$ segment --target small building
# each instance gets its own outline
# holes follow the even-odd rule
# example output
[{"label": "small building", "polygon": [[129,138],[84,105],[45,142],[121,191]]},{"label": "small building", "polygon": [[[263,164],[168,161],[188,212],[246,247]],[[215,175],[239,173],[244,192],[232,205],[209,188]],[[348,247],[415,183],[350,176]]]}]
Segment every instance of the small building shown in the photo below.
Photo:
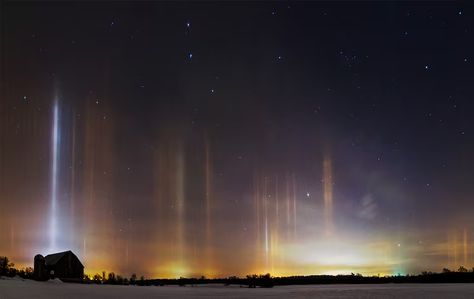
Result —
[{"label": "small building", "polygon": [[84,267],[78,258],[71,250],[67,251],[51,254],[44,257],[39,254],[34,257],[34,273],[35,279],[40,280],[45,280],[53,278],[58,278],[62,280],[71,281],[82,281],[84,274]]}]

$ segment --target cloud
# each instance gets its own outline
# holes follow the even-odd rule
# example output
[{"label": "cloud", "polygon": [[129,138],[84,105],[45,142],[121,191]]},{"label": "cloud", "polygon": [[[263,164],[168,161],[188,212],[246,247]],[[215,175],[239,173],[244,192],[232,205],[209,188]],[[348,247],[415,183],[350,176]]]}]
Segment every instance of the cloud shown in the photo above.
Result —
[{"label": "cloud", "polygon": [[361,218],[367,220],[373,220],[376,216],[377,209],[377,205],[374,198],[373,198],[372,194],[367,194],[361,199],[360,204],[360,208],[357,214],[359,218]]}]

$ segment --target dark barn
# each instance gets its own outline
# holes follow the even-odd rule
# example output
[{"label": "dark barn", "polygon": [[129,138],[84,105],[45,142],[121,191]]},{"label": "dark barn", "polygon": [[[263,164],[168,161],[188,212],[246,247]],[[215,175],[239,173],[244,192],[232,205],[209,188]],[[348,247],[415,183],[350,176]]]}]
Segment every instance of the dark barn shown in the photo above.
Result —
[{"label": "dark barn", "polygon": [[75,281],[82,281],[84,274],[84,267],[76,255],[71,251],[62,252],[48,255],[44,257],[41,255],[36,255],[34,259],[34,274],[37,280],[45,280],[51,278],[58,278],[62,280]]}]

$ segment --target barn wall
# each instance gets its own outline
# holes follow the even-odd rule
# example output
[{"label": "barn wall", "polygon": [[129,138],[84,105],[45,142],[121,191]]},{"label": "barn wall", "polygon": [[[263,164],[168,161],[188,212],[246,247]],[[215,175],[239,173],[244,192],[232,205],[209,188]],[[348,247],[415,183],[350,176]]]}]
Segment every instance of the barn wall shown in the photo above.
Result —
[{"label": "barn wall", "polygon": [[84,270],[82,265],[78,259],[78,258],[71,254],[65,254],[54,266],[50,266],[48,272],[51,270],[54,270],[54,276],[58,278],[83,279],[84,274]]}]

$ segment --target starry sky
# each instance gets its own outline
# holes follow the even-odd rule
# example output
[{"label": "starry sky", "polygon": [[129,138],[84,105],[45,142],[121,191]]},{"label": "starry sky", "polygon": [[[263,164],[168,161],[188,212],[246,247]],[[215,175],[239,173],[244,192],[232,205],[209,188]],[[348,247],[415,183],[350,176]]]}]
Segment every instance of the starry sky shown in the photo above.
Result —
[{"label": "starry sky", "polygon": [[472,91],[474,76],[474,7],[466,3],[420,3],[292,2],[114,2],[55,2],[41,3],[1,2],[0,187],[0,255],[6,255],[18,265],[30,266],[34,255],[72,249],[85,264],[87,274],[105,270],[127,275],[134,272],[148,277],[221,276],[269,272],[275,275],[336,273],[401,274],[474,265],[473,174],[474,131]]}]

